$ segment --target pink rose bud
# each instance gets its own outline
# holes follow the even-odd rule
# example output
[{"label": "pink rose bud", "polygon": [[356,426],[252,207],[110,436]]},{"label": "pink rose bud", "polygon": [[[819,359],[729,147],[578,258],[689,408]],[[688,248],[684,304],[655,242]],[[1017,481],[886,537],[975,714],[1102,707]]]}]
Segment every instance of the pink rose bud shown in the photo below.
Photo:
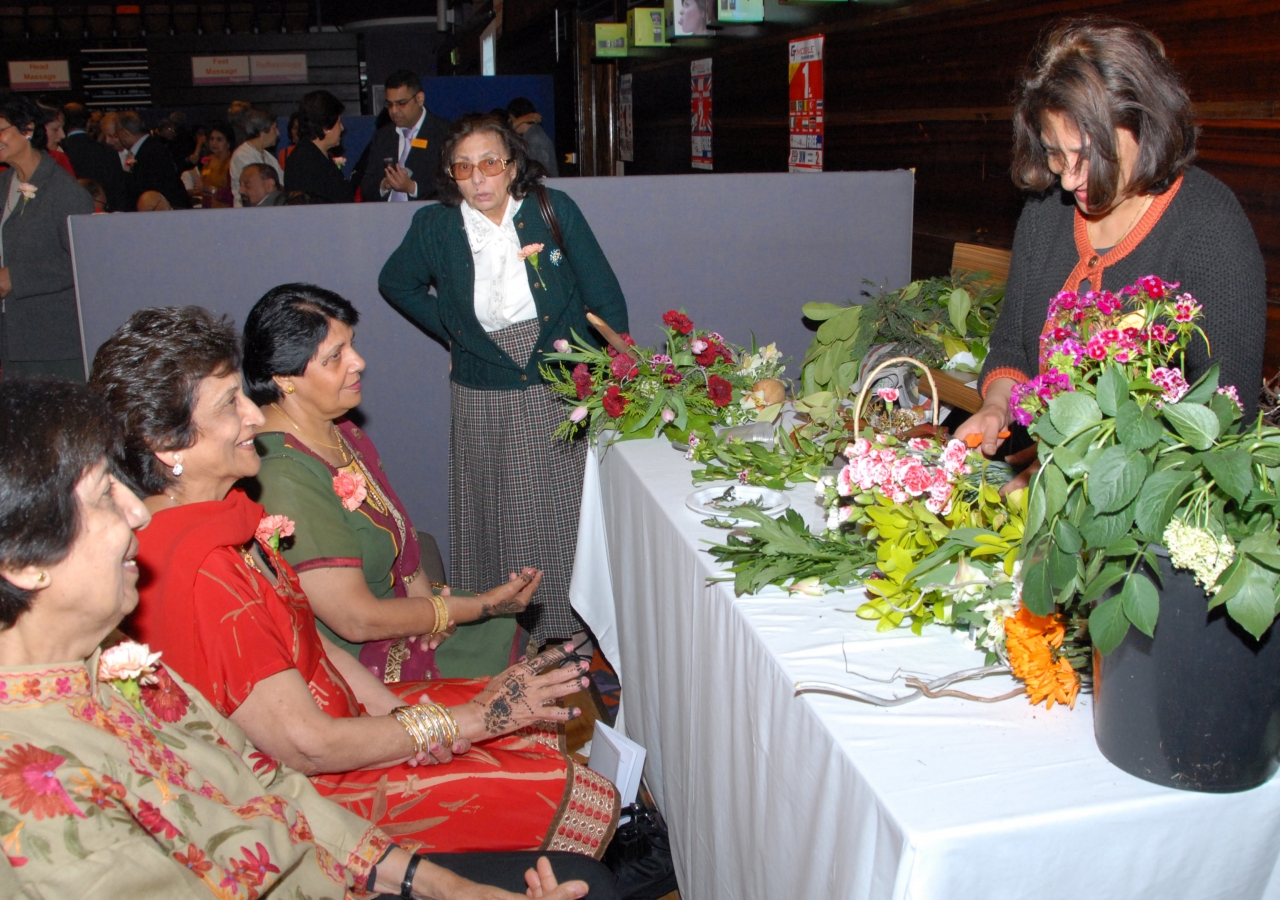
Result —
[{"label": "pink rose bud", "polygon": [[585,419],[589,413],[589,408],[586,406],[578,406],[571,411],[569,419],[574,423],[579,423]]},{"label": "pink rose bud", "polygon": [[562,353],[568,352],[569,348],[569,342],[565,339],[557,339],[553,345],[556,351]]},{"label": "pink rose bud", "polygon": [[674,411],[668,408],[662,410],[661,415],[662,421],[665,423],[670,423],[675,419],[676,415]]}]

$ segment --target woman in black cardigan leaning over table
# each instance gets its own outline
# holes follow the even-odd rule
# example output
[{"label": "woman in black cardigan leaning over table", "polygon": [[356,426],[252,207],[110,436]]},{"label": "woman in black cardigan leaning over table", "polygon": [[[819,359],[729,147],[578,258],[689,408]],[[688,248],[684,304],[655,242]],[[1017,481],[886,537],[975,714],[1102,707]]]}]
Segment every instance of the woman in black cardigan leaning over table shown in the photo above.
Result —
[{"label": "woman in black cardigan leaning over table", "polygon": [[[535,199],[543,169],[528,159],[525,144],[504,119],[473,114],[455,122],[441,153],[440,205],[418,210],[404,239],[380,272],[379,287],[391,304],[424,329],[449,345],[452,359],[449,499],[452,584],[470,590],[505,581],[506,573],[534,565],[544,571],[543,583],[521,620],[539,646],[583,630],[567,599],[574,555],[586,448],[584,441],[566,441],[553,437],[567,410],[541,381],[538,362],[572,331],[588,341],[594,337],[584,315],[589,309],[620,333],[628,330],[627,310],[619,283],[580,210],[565,193],[547,190],[565,243],[558,244]],[[522,249],[541,244],[537,270],[519,255]]]},{"label": "woman in black cardigan leaning over table", "polygon": [[288,155],[284,170],[285,190],[290,193],[300,191],[318,200],[331,203],[348,203],[354,200],[354,188],[343,176],[341,171],[328,153],[340,143],[344,127],[341,120],[345,105],[328,91],[318,90],[306,94],[300,102],[298,113],[298,142],[295,150]]},{"label": "woman in black cardigan leaning over table", "polygon": [[1190,100],[1159,39],[1134,24],[1083,18],[1054,25],[1040,40],[1019,86],[1014,115],[1014,181],[1023,189],[1041,192],[1029,198],[1016,228],[1004,308],[993,332],[981,379],[984,406],[957,430],[957,436],[981,433],[983,453],[994,454],[1010,421],[1008,402],[1013,386],[1038,374],[1039,340],[1051,299],[1060,291],[1119,290],[1149,273],[1179,284],[1204,306],[1203,326],[1213,354],[1195,339],[1187,352],[1186,378],[1193,382],[1215,363],[1220,366],[1220,385],[1236,385],[1248,421],[1256,416],[1266,329],[1264,264],[1253,231],[1232,191],[1192,163],[1197,135]]},{"label": "woman in black cardigan leaning over table", "polygon": [[68,215],[94,213],[94,200],[83,187],[44,151],[46,144],[45,115],[33,100],[9,91],[0,91],[0,161],[9,167],[0,173],[0,369],[7,375],[49,374],[84,382],[85,377],[67,223]]}]

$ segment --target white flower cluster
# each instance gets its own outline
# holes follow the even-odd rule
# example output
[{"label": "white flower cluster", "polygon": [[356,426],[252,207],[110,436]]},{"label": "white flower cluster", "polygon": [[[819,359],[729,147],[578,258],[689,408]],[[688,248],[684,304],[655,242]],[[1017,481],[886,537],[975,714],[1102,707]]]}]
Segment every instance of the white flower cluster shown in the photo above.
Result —
[{"label": "white flower cluster", "polygon": [[771,343],[758,349],[758,353],[745,355],[741,362],[739,371],[744,374],[750,374],[755,372],[763,366],[775,363],[781,359],[781,353],[776,347],[776,343]]},{"label": "white flower cluster", "polygon": [[1163,541],[1169,553],[1171,564],[1176,568],[1193,571],[1197,582],[1210,594],[1215,594],[1220,588],[1214,584],[1219,576],[1231,563],[1235,556],[1235,547],[1226,536],[1216,535],[1207,529],[1191,525],[1182,519],[1175,517],[1170,522],[1163,535]]},{"label": "white flower cluster", "polygon": [[[962,580],[985,582],[973,585],[960,596],[976,597],[985,595],[990,598],[975,607],[974,611],[982,614],[987,623],[981,627],[971,624],[966,642],[975,649],[998,654],[1002,654],[1005,637],[1004,621],[1006,617],[1015,615],[1020,606],[1021,586],[1020,572],[1021,561],[1015,562],[1014,574],[1012,578],[1006,575],[1003,566],[999,564],[992,566],[991,575],[984,579],[980,571],[968,565],[962,556],[953,584],[962,583]],[[988,589],[1011,581],[1014,585],[1013,595],[1005,600],[995,596]]]}]

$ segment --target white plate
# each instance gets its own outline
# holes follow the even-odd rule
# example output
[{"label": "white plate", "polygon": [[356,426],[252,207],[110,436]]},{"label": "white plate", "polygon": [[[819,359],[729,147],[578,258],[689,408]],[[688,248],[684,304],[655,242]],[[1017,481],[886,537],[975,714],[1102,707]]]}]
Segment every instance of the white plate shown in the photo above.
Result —
[{"label": "white plate", "polygon": [[[686,497],[686,505],[693,511],[705,516],[733,518],[734,508],[731,504],[743,504],[758,500],[763,512],[770,516],[780,515],[789,505],[789,501],[780,491],[756,486],[744,485],[731,485],[727,487],[722,485],[700,489]],[[713,505],[713,501],[723,498],[727,491],[732,491],[727,500],[721,500],[721,505]]]}]

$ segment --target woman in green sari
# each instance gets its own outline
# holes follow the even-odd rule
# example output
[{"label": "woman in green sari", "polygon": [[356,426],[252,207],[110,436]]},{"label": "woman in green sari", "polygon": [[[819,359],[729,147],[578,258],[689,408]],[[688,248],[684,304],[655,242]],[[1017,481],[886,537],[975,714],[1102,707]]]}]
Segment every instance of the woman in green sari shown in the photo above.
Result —
[{"label": "woman in green sari", "polygon": [[[282,551],[298,573],[326,636],[356,657],[387,683],[445,677],[464,678],[497,674],[515,661],[517,627],[512,615],[524,610],[541,580],[541,572],[531,568],[510,575],[510,582],[478,596],[462,596],[429,581],[423,572],[417,535],[369,437],[345,415],[360,402],[364,362],[352,345],[359,314],[346,299],[313,285],[289,284],[272,289],[258,301],[246,320],[244,366],[246,392],[261,408],[267,422],[257,438],[263,461],[258,480],[264,509],[306,525]],[[442,594],[448,615],[438,616],[431,594]],[[463,626],[441,643],[456,624]]]}]

